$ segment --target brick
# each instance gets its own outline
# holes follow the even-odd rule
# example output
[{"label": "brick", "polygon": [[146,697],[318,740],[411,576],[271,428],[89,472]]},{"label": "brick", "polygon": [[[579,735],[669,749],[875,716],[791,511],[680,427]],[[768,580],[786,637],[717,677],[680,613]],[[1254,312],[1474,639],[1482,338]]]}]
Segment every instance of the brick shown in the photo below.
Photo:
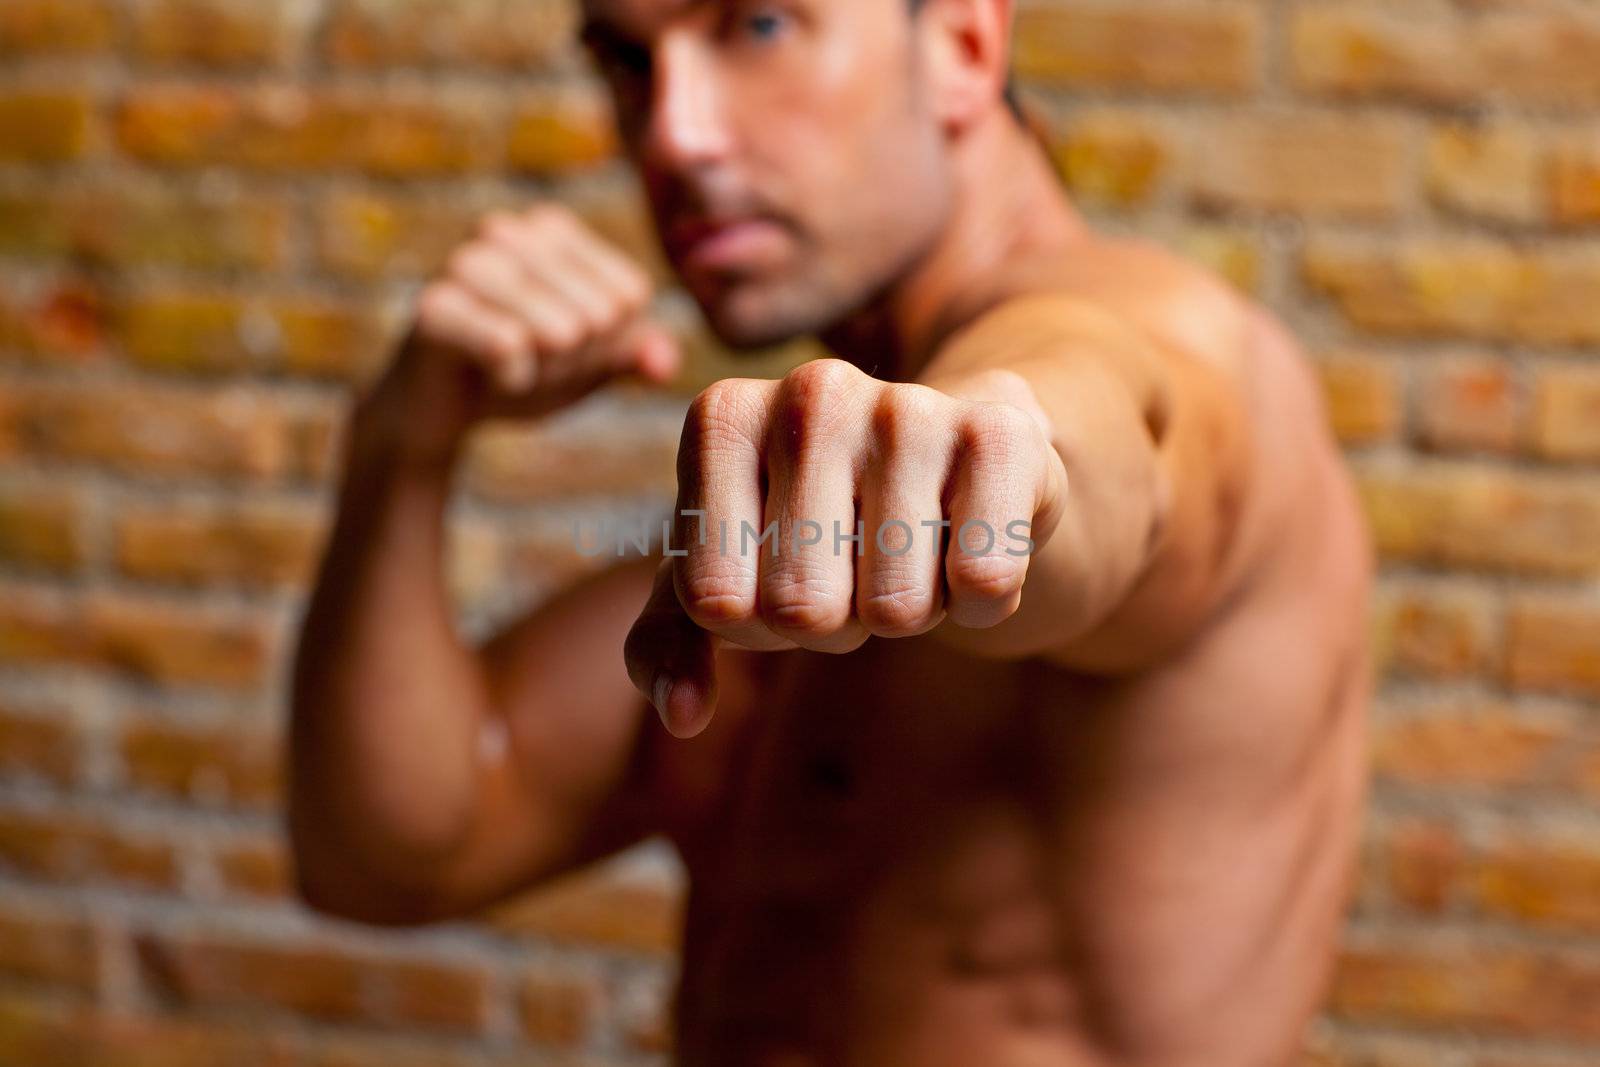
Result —
[{"label": "brick", "polygon": [[1249,234],[1214,226],[1196,226],[1183,228],[1169,238],[1173,251],[1215,274],[1244,294],[1256,294],[1261,287],[1263,266],[1259,241]]},{"label": "brick", "polygon": [[1138,114],[1102,110],[1076,114],[1058,130],[1052,132],[1048,146],[1056,169],[1076,200],[1086,205],[1128,209],[1148,204],[1173,165],[1173,155],[1167,134],[1154,122]]},{"label": "brick", "polygon": [[1520,11],[1454,18],[1385,11],[1375,6],[1307,4],[1295,12],[1289,32],[1295,80],[1302,89],[1341,97],[1405,97],[1429,102],[1461,104],[1502,100],[1561,109],[1584,107],[1600,99],[1600,76],[1591,59],[1600,43],[1600,22],[1590,13],[1570,10]]},{"label": "brick", "polygon": [[66,90],[28,89],[0,89],[0,162],[62,162],[80,158],[88,152],[93,104],[85,93]]},{"label": "brick", "polygon": [[1600,1035],[1600,1017],[1591,1010],[1600,992],[1600,969],[1579,954],[1486,945],[1400,943],[1380,946],[1360,945],[1348,947],[1339,962],[1331,999],[1334,1016],[1354,1021],[1397,1023],[1418,1026],[1456,1026],[1491,1035],[1532,1035],[1590,1040]]},{"label": "brick", "polygon": [[236,726],[207,726],[142,718],[120,728],[115,747],[121,763],[121,782],[137,790],[178,798],[197,804],[271,811],[281,802],[283,791],[283,758],[281,738],[261,729]]},{"label": "brick", "polygon": [[83,278],[69,277],[52,281],[31,291],[0,294],[0,349],[11,349],[11,358],[17,362],[78,367],[93,365],[103,361],[107,322],[105,300],[99,286]]},{"label": "brick", "polygon": [[1600,460],[1600,369],[1587,366],[1558,366],[1541,368],[1535,380],[1531,431],[1532,447],[1539,455],[1552,460],[1579,461]]},{"label": "brick", "polygon": [[1374,772],[1381,779],[1402,786],[1425,789],[1452,788],[1485,789],[1534,788],[1544,784],[1564,745],[1570,743],[1570,726],[1562,716],[1517,710],[1504,704],[1448,701],[1439,699],[1422,708],[1408,708],[1405,713],[1389,710],[1375,718],[1371,728],[1371,748]]},{"label": "brick", "polygon": [[1413,135],[1403,122],[1317,112],[1281,112],[1222,119],[1213,124],[1196,143],[1194,157],[1187,166],[1189,194],[1201,207],[1374,219],[1395,216],[1405,199],[1407,178],[1406,149]]},{"label": "brick", "polygon": [[389,91],[344,91],[320,93],[284,86],[237,90],[223,87],[143,86],[131,90],[122,102],[117,121],[118,138],[123,149],[138,160],[178,167],[222,165],[269,171],[359,170],[394,177],[457,174],[481,169],[499,161],[504,151],[504,134],[495,118],[501,110],[497,101],[454,94]]},{"label": "brick", "polygon": [[1494,597],[1479,589],[1419,584],[1396,586],[1384,583],[1375,598],[1374,645],[1383,671],[1443,678],[1463,677],[1483,672],[1494,660],[1498,613]]},{"label": "brick", "polygon": [[103,595],[88,600],[81,621],[92,643],[93,662],[158,684],[201,685],[251,691],[264,683],[273,664],[272,630],[265,617],[222,613],[121,596]]},{"label": "brick", "polygon": [[0,488],[0,561],[19,567],[66,575],[82,570],[87,552],[85,528],[88,503],[81,493],[58,489]]},{"label": "brick", "polygon": [[528,896],[493,909],[488,917],[493,925],[508,934],[648,954],[665,954],[678,950],[683,903],[682,894],[676,887],[644,881],[603,870],[569,876]]},{"label": "brick", "polygon": [[0,774],[10,777],[36,776],[61,784],[68,784],[76,777],[80,763],[80,735],[67,710],[60,707],[23,708],[0,702]]},{"label": "brick", "polygon": [[529,1038],[542,1044],[563,1047],[575,1047],[582,1043],[595,1023],[603,994],[597,982],[588,978],[543,970],[530,973],[523,978],[518,993],[518,1010],[523,1031]]},{"label": "brick", "polygon": [[115,594],[95,594],[80,600],[34,595],[11,595],[0,608],[0,662],[51,662],[101,667],[159,684],[192,684],[250,690],[266,679],[272,648],[266,619],[139,600]]},{"label": "brick", "polygon": [[1359,471],[1358,484],[1379,550],[1387,559],[1446,566],[1479,568],[1504,572],[1576,576],[1590,575],[1600,568],[1600,496],[1586,478],[1558,475],[1535,475],[1462,465],[1431,464],[1403,469]]},{"label": "brick", "polygon": [[1486,914],[1538,927],[1561,930],[1593,932],[1600,929],[1600,848],[1591,840],[1548,837],[1529,840],[1520,834],[1506,837],[1475,859],[1472,873],[1479,909]]},{"label": "brick", "polygon": [[291,1035],[259,1029],[248,1030],[233,1022],[201,1022],[63,1002],[58,998],[32,999],[10,991],[0,995],[0,1029],[8,1062],[35,1067],[215,1067],[221,1063],[236,1067],[299,1067],[302,1063]]},{"label": "brick", "polygon": [[598,495],[674,494],[676,487],[676,454],[681,421],[655,419],[619,434],[619,426],[576,423],[569,419],[528,425],[512,424],[487,427],[470,442],[463,460],[462,483],[475,495],[498,502],[546,501],[553,498]]},{"label": "brick", "polygon": [[1513,602],[1508,618],[1507,655],[1507,680],[1522,689],[1600,696],[1600,607],[1585,600],[1528,595]]},{"label": "brick", "polygon": [[0,9],[0,55],[88,54],[107,51],[113,40],[115,15],[108,0],[8,0]]},{"label": "brick", "polygon": [[1548,345],[1580,345],[1600,342],[1600,305],[1590,298],[1600,280],[1600,259],[1584,250],[1525,251],[1496,243],[1466,240],[1410,243],[1396,248],[1313,240],[1302,263],[1307,282],[1328,294],[1352,324],[1385,336],[1458,337]]},{"label": "brick", "polygon": [[1463,872],[1466,850],[1454,829],[1446,823],[1411,820],[1389,830],[1384,836],[1382,847],[1382,865],[1387,876],[1387,890],[1410,911],[1433,915],[1445,912],[1452,904]]},{"label": "brick", "polygon": [[1547,162],[1543,148],[1528,130],[1507,126],[1481,127],[1452,126],[1438,131],[1429,141],[1427,157],[1427,180],[1430,197],[1437,205],[1465,216],[1515,224],[1530,224],[1543,221],[1549,213],[1545,175]]},{"label": "brick", "polygon": [[221,886],[228,892],[252,897],[282,901],[290,898],[293,887],[292,864],[287,845],[279,836],[230,842],[215,849],[213,861]]},{"label": "brick", "polygon": [[1260,12],[1248,5],[1217,3],[1200,7],[1078,2],[1062,7],[1023,7],[1017,11],[1013,39],[1013,68],[1020,77],[1040,85],[1113,88],[1232,95],[1254,87],[1259,81],[1257,63],[1263,35]]},{"label": "brick", "polygon": [[1576,227],[1600,223],[1600,153],[1592,145],[1567,143],[1556,147],[1546,163],[1551,219],[1558,225]]},{"label": "brick", "polygon": [[94,884],[115,883],[153,889],[175,888],[178,874],[176,853],[169,842],[125,831],[89,816],[58,812],[0,811],[0,864],[25,876],[69,884]]},{"label": "brick", "polygon": [[559,175],[585,171],[614,159],[618,150],[615,129],[608,101],[598,92],[561,89],[525,96],[518,104],[513,115],[508,152],[508,163],[514,170],[537,175]]},{"label": "brick", "polygon": [[138,58],[150,63],[195,65],[220,68],[280,66],[292,59],[303,32],[307,5],[297,3],[260,4],[251,0],[138,0],[131,7],[131,51]]},{"label": "brick", "polygon": [[559,0],[333,0],[323,37],[323,54],[330,63],[361,68],[450,65],[508,68],[520,73],[553,67],[562,59],[575,60],[576,5]]},{"label": "brick", "polygon": [[328,414],[311,412],[256,388],[234,388],[199,391],[164,387],[98,384],[90,386],[21,386],[0,397],[0,440],[10,439],[15,453],[41,459],[92,463],[121,473],[161,478],[210,477],[260,484],[301,481],[326,467],[331,432]]},{"label": "brick", "polygon": [[312,1018],[466,1031],[480,1031],[486,1020],[490,981],[484,965],[400,958],[326,945],[193,934],[167,937],[148,935],[137,938],[136,949],[146,981],[183,1004],[198,1008],[273,1007]]},{"label": "brick", "polygon": [[1511,453],[1517,449],[1522,439],[1523,403],[1509,364],[1491,357],[1469,356],[1433,362],[1418,371],[1415,400],[1417,441],[1425,449],[1442,452],[1464,452]]},{"label": "brick", "polygon": [[434,273],[443,265],[450,251],[469,236],[481,213],[451,201],[386,196],[367,191],[341,191],[330,195],[319,207],[314,235],[319,263],[330,272],[361,279],[397,277],[420,278]]},{"label": "brick", "polygon": [[276,197],[201,189],[185,192],[121,182],[0,193],[0,249],[24,255],[124,267],[153,263],[208,269],[281,267],[287,259],[291,213],[287,203]]},{"label": "brick", "polygon": [[308,583],[321,553],[324,523],[319,510],[249,506],[203,511],[174,511],[171,507],[127,510],[117,515],[112,533],[117,569],[131,577],[150,581],[194,585],[236,585],[254,588],[297,587]]},{"label": "brick", "polygon": [[1319,358],[1315,364],[1321,384],[1331,427],[1342,444],[1349,446],[1369,445],[1395,440],[1403,421],[1403,381],[1394,361],[1358,352],[1346,351],[1333,353]]},{"label": "brick", "polygon": [[91,991],[97,986],[101,938],[89,920],[81,915],[8,905],[0,914],[0,973],[9,977]]}]

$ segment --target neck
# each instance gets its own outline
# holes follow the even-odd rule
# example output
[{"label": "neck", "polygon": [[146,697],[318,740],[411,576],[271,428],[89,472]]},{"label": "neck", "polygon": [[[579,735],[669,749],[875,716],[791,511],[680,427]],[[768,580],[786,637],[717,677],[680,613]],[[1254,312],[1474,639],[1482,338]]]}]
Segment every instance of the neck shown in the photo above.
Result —
[{"label": "neck", "polygon": [[824,333],[821,339],[836,355],[887,381],[914,380],[950,333],[1005,295],[1002,271],[1027,257],[1063,252],[1087,238],[1088,230],[1069,202],[1037,140],[1007,114],[997,114],[966,133],[956,150],[953,211],[931,249],[869,304]]}]

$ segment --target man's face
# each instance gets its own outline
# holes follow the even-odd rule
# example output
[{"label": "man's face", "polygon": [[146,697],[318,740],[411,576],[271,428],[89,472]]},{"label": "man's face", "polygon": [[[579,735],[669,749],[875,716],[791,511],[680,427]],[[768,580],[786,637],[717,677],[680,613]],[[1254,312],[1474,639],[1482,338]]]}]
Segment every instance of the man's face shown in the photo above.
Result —
[{"label": "man's face", "polygon": [[947,215],[951,192],[944,138],[923,91],[915,25],[906,0],[585,0],[585,40],[612,90],[624,145],[641,175],[667,256],[721,338],[735,347],[758,346],[820,331],[862,306],[933,244]]}]

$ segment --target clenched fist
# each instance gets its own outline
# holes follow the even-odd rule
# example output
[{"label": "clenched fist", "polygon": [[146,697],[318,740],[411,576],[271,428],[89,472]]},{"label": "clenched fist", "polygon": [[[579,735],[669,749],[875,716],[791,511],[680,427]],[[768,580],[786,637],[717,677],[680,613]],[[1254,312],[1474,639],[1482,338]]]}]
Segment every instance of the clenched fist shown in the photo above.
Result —
[{"label": "clenched fist", "polygon": [[701,392],[689,409],[680,444],[678,505],[672,535],[651,599],[625,642],[629,675],[675,735],[690,736],[704,728],[715,705],[714,653],[717,639],[754,650],[807,649],[837,654],[852,651],[873,635],[890,638],[924,634],[948,617],[957,627],[994,627],[1017,611],[1031,555],[1047,541],[1061,517],[1066,470],[1051,442],[1048,421],[1023,377],[995,369],[932,385],[878,381],[837,358],[803,364],[781,381],[726,379]]},{"label": "clenched fist", "polygon": [[482,220],[474,237],[453,252],[442,275],[427,285],[418,296],[415,321],[403,348],[373,393],[394,399],[404,421],[407,448],[423,454],[448,453],[466,429],[485,417],[534,417],[571,403],[617,376],[634,372],[649,380],[666,381],[677,371],[681,356],[672,335],[645,317],[653,288],[645,271],[586,227],[569,209],[544,202],[520,213],[496,213]]}]

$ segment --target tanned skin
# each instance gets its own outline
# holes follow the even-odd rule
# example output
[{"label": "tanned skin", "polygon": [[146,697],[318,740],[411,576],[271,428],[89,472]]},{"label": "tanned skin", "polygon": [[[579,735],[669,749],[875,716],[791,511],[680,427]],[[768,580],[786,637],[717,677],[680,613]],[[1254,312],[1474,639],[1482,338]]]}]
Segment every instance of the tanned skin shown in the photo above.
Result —
[{"label": "tanned skin", "polygon": [[[420,297],[416,325],[388,372],[354,404],[336,521],[295,661],[291,825],[302,894],[317,908],[374,923],[414,923],[467,913],[657,834],[681,851],[691,880],[676,1021],[678,1063],[719,1067],[1274,1067],[1290,1063],[1325,985],[1346,898],[1365,787],[1363,729],[1373,670],[1363,635],[1374,561],[1304,354],[1262,310],[1156,247],[1094,235],[1073,211],[1037,144],[1002,104],[1009,0],[810,0],[588,0],[585,39],[614,92],[623,140],[644,182],[668,258],[718,334],[736,348],[814,333],[833,351],[777,381],[719,381],[689,405],[679,457],[679,509],[673,555],[620,564],[572,587],[476,648],[459,638],[441,572],[443,513],[462,440],[485,417],[538,419],[622,375],[668,381],[679,363],[673,339],[649,320],[646,275],[558,207],[492,217]],[[1029,523],[1031,556],[934,540],[922,521]],[[698,522],[781,526],[776,545],[725,555],[697,542]],[[800,521],[867,527],[864,551],[797,544]],[[915,529],[905,553],[872,535],[891,518]]]}]

